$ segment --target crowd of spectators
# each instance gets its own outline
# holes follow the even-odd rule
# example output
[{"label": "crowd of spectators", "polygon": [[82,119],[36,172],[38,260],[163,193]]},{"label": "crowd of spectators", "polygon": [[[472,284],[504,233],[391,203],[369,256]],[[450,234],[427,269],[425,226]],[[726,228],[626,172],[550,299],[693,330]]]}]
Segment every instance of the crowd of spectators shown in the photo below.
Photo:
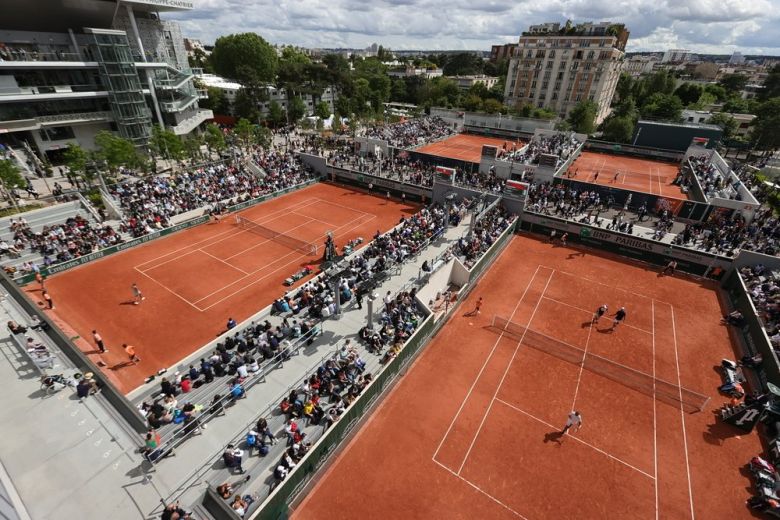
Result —
[{"label": "crowd of spectators", "polygon": [[780,356],[780,272],[772,271],[761,264],[740,267],[740,274],[760,319],[764,326],[773,348]]},{"label": "crowd of spectators", "polygon": [[293,154],[281,154],[275,151],[253,154],[253,160],[260,161],[267,174],[261,178],[250,171],[240,162],[217,163],[172,175],[165,175],[129,180],[111,186],[109,190],[127,213],[126,231],[137,237],[159,230],[170,225],[170,220],[173,216],[209,205],[216,205],[228,200],[242,202],[304,182],[312,175]]},{"label": "crowd of spectators", "polygon": [[23,217],[10,220],[10,230],[13,234],[13,242],[0,241],[0,254],[6,254],[12,257],[20,257],[26,248],[41,255],[45,266],[72,260],[104,248],[120,244],[124,241],[121,235],[109,225],[92,223],[80,215],[76,215],[67,219],[64,223],[50,226],[45,226],[38,232],[33,231]]},{"label": "crowd of spectators", "polygon": [[415,147],[453,135],[457,133],[456,129],[449,123],[437,116],[428,116],[419,118],[414,118],[403,122],[387,125],[371,125],[365,128],[363,133],[364,137],[386,141],[392,146],[399,148],[406,148]]},{"label": "crowd of spectators", "polygon": [[474,264],[493,244],[501,234],[513,222],[510,215],[500,204],[487,212],[475,225],[472,233],[459,239],[454,250],[455,254],[464,260],[464,264],[467,268],[471,268]]},{"label": "crowd of spectators", "polygon": [[576,138],[576,134],[571,133],[558,133],[551,135],[542,135],[536,136],[524,149],[508,151],[504,156],[505,160],[517,162],[524,164],[533,165],[539,164],[540,157],[544,154],[554,155],[558,157],[556,168],[565,162],[577,148],[581,145],[581,141]]},{"label": "crowd of spectators", "polygon": [[[419,185],[423,187],[432,187],[436,173],[435,165],[420,161],[414,161],[402,152],[393,157],[378,157],[370,152],[364,155],[355,152],[352,144],[344,144],[339,147],[328,152],[326,156],[328,163],[336,167],[350,169],[402,182]],[[496,176],[493,168],[486,174],[475,171],[468,172],[461,168],[456,168],[455,177],[455,183],[473,188],[497,193],[503,191],[505,180]]]},{"label": "crowd of spectators", "polygon": [[707,199],[715,197],[723,199],[733,199],[740,200],[740,196],[737,189],[739,182],[732,179],[728,172],[722,172],[713,164],[710,156],[705,154],[698,156],[691,156],[689,160],[695,175]]}]

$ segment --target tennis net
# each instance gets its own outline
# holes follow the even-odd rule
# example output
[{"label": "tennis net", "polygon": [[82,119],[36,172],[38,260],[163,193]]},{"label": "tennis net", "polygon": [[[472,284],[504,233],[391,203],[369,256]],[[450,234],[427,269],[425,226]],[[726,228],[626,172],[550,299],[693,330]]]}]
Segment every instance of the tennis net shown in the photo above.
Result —
[{"label": "tennis net", "polygon": [[316,256],[319,248],[316,244],[307,242],[293,237],[284,233],[266,227],[255,222],[240,216],[236,216],[236,224],[241,228],[273,241],[306,255]]},{"label": "tennis net", "polygon": [[530,329],[499,316],[494,316],[491,329],[495,332],[509,336],[522,342],[522,344],[583,368],[635,390],[657,400],[675,407],[682,405],[687,412],[701,412],[709,402],[709,397],[661,379],[655,378],[651,375],[588,352],[582,349]]}]

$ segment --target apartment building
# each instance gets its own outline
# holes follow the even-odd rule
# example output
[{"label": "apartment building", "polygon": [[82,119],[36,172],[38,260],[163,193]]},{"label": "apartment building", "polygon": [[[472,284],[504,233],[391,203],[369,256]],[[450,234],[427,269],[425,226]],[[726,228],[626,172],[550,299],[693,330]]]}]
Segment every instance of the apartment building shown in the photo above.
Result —
[{"label": "apartment building", "polygon": [[499,61],[511,58],[514,52],[518,45],[513,43],[507,43],[509,44],[497,45],[492,45],[491,50],[489,61],[495,63]]},{"label": "apartment building", "polygon": [[662,63],[683,63],[691,60],[691,51],[686,49],[670,49],[665,51],[661,60]]},{"label": "apartment building", "polygon": [[213,116],[210,110],[199,109],[198,101],[206,92],[197,90],[187,60],[187,54],[178,24],[161,18],[162,13],[193,9],[193,3],[185,0],[82,0],[66,2],[54,2],[47,0],[5,0],[3,16],[0,20],[0,141],[13,145],[25,142],[53,160],[72,142],[89,149],[94,148],[94,137],[101,130],[113,131],[141,146],[145,145],[154,124],[160,124],[180,135],[188,134]]},{"label": "apartment building", "polygon": [[505,91],[505,104],[518,108],[527,105],[554,110],[562,117],[566,117],[571,109],[581,101],[590,99],[598,104],[597,123],[603,121],[609,113],[610,106],[619,77],[629,33],[623,24],[603,22],[562,26],[555,23],[532,26],[519,39],[518,47],[510,62]]}]

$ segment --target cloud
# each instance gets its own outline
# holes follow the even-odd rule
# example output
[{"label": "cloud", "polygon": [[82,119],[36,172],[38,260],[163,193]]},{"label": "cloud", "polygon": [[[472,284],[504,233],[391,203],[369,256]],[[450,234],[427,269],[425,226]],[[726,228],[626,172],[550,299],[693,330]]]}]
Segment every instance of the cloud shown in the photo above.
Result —
[{"label": "cloud", "polygon": [[227,0],[195,0],[195,10],[164,14],[164,18],[179,20],[185,35],[211,44],[221,35],[237,32],[255,31],[271,42],[323,48],[344,47],[362,48],[376,42],[394,49],[464,49],[489,50],[491,45],[516,41],[520,33],[530,24],[571,19],[576,22],[608,20],[626,24],[631,32],[628,51],[661,51],[670,48],[683,48],[702,53],[729,53],[736,50],[751,54],[780,54],[780,0],[583,0]]}]

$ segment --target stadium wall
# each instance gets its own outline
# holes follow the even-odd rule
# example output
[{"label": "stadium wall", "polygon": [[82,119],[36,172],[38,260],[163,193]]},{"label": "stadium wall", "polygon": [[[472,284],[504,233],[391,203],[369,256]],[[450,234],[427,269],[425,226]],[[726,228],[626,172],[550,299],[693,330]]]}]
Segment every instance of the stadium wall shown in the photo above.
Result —
[{"label": "stadium wall", "polygon": [[592,226],[564,220],[559,218],[527,211],[523,213],[520,228],[526,231],[548,235],[553,230],[569,233],[569,240],[588,246],[658,266],[664,265],[674,258],[678,263],[678,270],[699,276],[705,276],[718,271],[721,277],[731,267],[732,259],[690,249],[654,241],[631,235],[616,233]]},{"label": "stadium wall", "polygon": [[637,124],[631,142],[635,145],[642,147],[656,148],[684,152],[694,138],[705,138],[709,140],[707,148],[715,148],[721,139],[723,132],[721,128],[713,125],[702,125],[682,123],[672,123],[640,120]]}]

